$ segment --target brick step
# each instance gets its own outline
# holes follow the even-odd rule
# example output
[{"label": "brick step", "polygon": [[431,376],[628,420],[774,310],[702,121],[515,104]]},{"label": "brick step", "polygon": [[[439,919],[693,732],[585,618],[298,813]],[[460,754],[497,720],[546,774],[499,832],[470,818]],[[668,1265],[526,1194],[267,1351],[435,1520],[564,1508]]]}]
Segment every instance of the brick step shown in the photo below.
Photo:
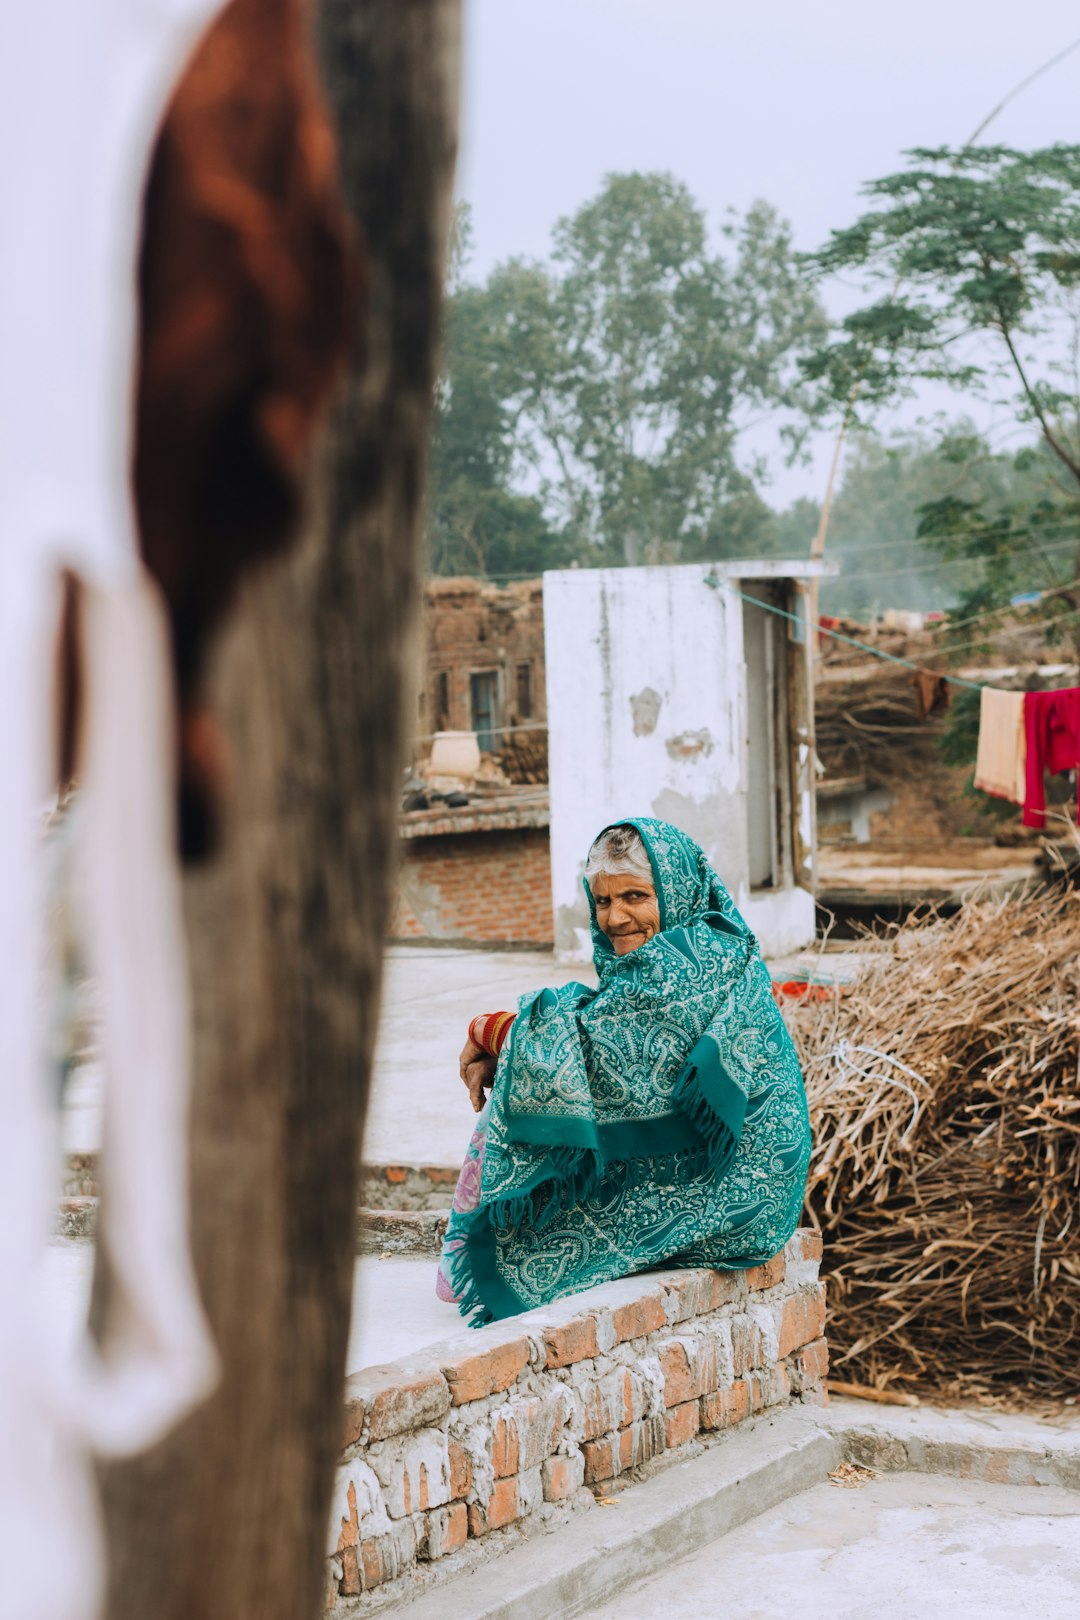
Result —
[{"label": "brick step", "polygon": [[357,1253],[362,1254],[391,1254],[403,1256],[411,1255],[436,1257],[439,1253],[447,1225],[449,1212],[444,1210],[411,1211],[407,1210],[359,1208],[357,1225]]},{"label": "brick step", "polygon": [[[450,1212],[444,1210],[409,1211],[392,1209],[371,1209],[360,1207],[357,1212],[356,1251],[360,1255],[438,1256]],[[55,1230],[57,1235],[66,1239],[91,1240],[95,1237],[99,1200],[97,1196],[81,1194],[63,1198],[58,1207]]]},{"label": "brick step", "polygon": [[[358,1201],[361,1208],[374,1211],[449,1212],[460,1169],[460,1165],[363,1164],[360,1171]],[[62,1191],[66,1202],[96,1196],[98,1192],[98,1154],[90,1152],[68,1154]]]},{"label": "brick step", "polygon": [[370,1209],[414,1211],[449,1211],[460,1170],[460,1163],[443,1165],[363,1164],[360,1173],[359,1201],[363,1207]]}]

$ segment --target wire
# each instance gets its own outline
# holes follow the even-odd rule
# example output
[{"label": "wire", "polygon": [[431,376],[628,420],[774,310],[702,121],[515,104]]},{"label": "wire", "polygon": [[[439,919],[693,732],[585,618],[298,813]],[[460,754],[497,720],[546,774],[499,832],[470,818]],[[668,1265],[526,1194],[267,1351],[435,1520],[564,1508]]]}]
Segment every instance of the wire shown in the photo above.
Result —
[{"label": "wire", "polygon": [[[958,620],[944,620],[925,626],[930,631],[949,631],[966,627],[971,624],[1017,611],[1019,604],[1010,603],[993,609],[988,609]],[[1080,587],[1080,579],[1075,579],[1061,585],[1047,588],[1036,593],[1039,601]]]},{"label": "wire", "polygon": [[[857,648],[880,660],[898,665],[916,672],[933,674],[950,683],[970,690],[981,691],[990,683],[973,681],[897,655],[819,623],[816,627],[817,633]],[[714,573],[705,578],[704,584],[714,589],[725,587],[742,600],[806,629],[808,622],[806,617],[739,590],[728,581],[723,581]],[[491,728],[499,737],[511,734],[548,732],[547,722],[525,722]],[[1017,626],[1016,630],[1036,628],[1080,616],[1080,609],[1068,614]],[[931,653],[930,657],[938,657],[981,644],[984,639],[980,637],[968,642],[962,642]],[[414,735],[410,740],[412,745],[433,741],[440,733]]]},{"label": "wire", "polygon": [[[927,547],[934,544],[933,537],[917,535],[883,540],[851,541],[840,540],[833,543],[832,554],[843,560],[877,550],[897,550],[904,547]],[[979,538],[988,538],[1015,533],[1021,543],[1015,546],[1002,547],[996,555],[1009,555],[1022,552],[1036,535],[1042,521],[1048,527],[1055,526],[1063,520],[1052,516],[1040,521],[1037,517],[1030,520],[1028,527],[1034,534],[1023,540],[1023,531],[1006,522],[978,527]],[[429,576],[430,581],[446,581],[452,579],[467,579],[481,585],[493,585],[538,580],[546,569],[515,573],[503,573],[476,575],[452,575],[434,574]],[[975,562],[986,559],[975,558],[939,561],[928,555],[925,571],[948,566],[957,566],[966,561]],[[1045,542],[1046,549],[1060,545],[1078,546],[1079,541],[1074,537],[1067,540]],[[771,556],[751,560],[774,561]],[[911,571],[924,571],[917,567]]]},{"label": "wire", "polygon": [[[936,543],[935,536],[928,533],[889,539],[859,541],[849,537],[834,540],[832,549],[845,554],[905,546],[929,546]],[[978,525],[977,532],[980,537],[1014,534],[1019,538],[1024,536],[1026,530],[1009,520],[997,523]],[[1042,517],[1033,514],[1025,528],[1031,532],[1038,531],[1041,526],[1054,527],[1064,521],[1064,514],[1048,514]],[[1075,509],[1069,516],[1075,521],[1076,515]]]},{"label": "wire", "polygon": [[[877,658],[920,672],[925,671],[924,665],[885,651],[844,633],[818,624],[816,628],[819,633],[860,649]],[[803,627],[804,632],[808,626],[807,618],[741,591],[713,574],[705,578],[704,583],[711,588],[718,589],[726,585],[738,598]],[[953,684],[981,691],[984,683],[976,683],[961,677],[934,670],[926,672],[937,675]]]},{"label": "wire", "polygon": [[[816,627],[817,632],[864,651],[874,657],[918,672],[931,674],[951,684],[980,692],[990,683],[978,682],[896,655],[839,631],[828,628],[819,623]],[[726,584],[740,599],[801,626],[806,630],[808,623],[807,618],[743,592],[712,574],[703,582],[715,590]]]},{"label": "wire", "polygon": [[[974,567],[984,562],[994,561],[997,557],[1018,555],[1023,548],[1011,548],[1001,547],[993,556],[950,559],[891,570],[865,570],[855,569],[832,576],[827,579],[838,581],[885,579],[915,574],[931,575],[960,567]],[[1071,538],[1067,540],[1046,543],[1041,546],[1042,553],[1055,552],[1066,547],[1075,552],[1078,540]]]},{"label": "wire", "polygon": [[[1003,636],[1009,634],[1018,634],[1031,629],[1039,629],[1062,624],[1069,620],[1080,616],[1080,610],[1075,609],[1063,614],[1050,616],[1044,619],[1028,620],[1011,627],[1001,628],[999,632]],[[960,642],[946,645],[934,649],[929,656],[940,657],[970,648],[986,644],[988,637],[983,634]]]}]

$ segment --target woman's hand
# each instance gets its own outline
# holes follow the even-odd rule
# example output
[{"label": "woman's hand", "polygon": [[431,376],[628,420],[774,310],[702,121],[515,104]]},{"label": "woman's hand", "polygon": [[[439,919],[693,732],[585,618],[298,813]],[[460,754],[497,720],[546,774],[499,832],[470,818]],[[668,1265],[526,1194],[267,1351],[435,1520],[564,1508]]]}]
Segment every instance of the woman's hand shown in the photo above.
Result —
[{"label": "woman's hand", "polygon": [[498,1059],[482,1049],[469,1037],[460,1055],[459,1066],[460,1076],[468,1091],[475,1112],[480,1112],[484,1105],[486,1089],[490,1088],[494,1079]]}]

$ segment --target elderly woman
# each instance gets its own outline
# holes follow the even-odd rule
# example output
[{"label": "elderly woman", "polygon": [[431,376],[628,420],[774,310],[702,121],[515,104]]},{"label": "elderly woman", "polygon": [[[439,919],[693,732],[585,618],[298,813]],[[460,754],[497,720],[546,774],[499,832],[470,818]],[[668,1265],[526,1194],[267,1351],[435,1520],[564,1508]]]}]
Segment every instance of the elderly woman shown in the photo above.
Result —
[{"label": "elderly woman", "polygon": [[479,1116],[456,1192],[440,1268],[438,1290],[478,1326],[602,1282],[664,1264],[748,1268],[771,1258],[793,1233],[801,1210],[811,1145],[807,1107],[797,1057],[776,1006],[760,949],[698,845],[671,824],[639,818],[604,829],[591,847],[585,870],[599,988],[573,983],[521,997],[518,1014],[496,1013],[473,1019],[460,1068]]}]

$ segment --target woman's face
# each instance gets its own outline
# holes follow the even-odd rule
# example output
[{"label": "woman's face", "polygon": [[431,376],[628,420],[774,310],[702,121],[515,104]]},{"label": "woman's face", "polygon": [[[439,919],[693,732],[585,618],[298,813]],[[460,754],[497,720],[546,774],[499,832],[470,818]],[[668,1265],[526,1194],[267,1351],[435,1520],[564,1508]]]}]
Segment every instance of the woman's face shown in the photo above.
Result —
[{"label": "woman's face", "polygon": [[659,902],[654,885],[630,874],[613,875],[602,872],[593,878],[590,885],[599,926],[612,943],[616,954],[621,956],[635,950],[656,934],[660,928]]}]

